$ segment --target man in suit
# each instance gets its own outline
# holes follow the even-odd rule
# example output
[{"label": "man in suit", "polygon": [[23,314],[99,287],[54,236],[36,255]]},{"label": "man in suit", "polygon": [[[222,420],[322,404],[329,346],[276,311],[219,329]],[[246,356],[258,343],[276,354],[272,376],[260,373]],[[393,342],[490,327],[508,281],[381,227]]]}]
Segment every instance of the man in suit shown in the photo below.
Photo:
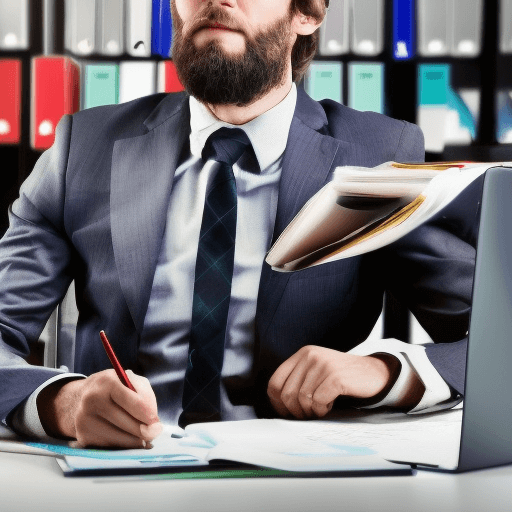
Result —
[{"label": "man in suit", "polygon": [[[171,2],[174,24],[173,58],[188,94],[154,95],[125,104],[83,111],[60,121],[54,146],[43,154],[10,211],[10,227],[0,245],[0,415],[15,430],[32,435],[74,438],[81,445],[137,447],[154,438],[162,430],[159,418],[174,423],[183,417],[187,376],[195,360],[190,345],[196,285],[194,277],[205,199],[211,191],[212,176],[223,164],[205,157],[205,148],[220,128],[241,128],[250,143],[232,166],[236,183],[237,210],[232,279],[217,390],[219,419],[241,419],[272,414],[303,419],[324,416],[341,396],[361,406],[387,405],[408,410],[431,410],[452,405],[463,390],[464,338],[468,325],[474,258],[474,211],[468,206],[477,192],[467,191],[466,205],[455,204],[450,211],[392,246],[363,256],[311,268],[292,275],[273,272],[263,261],[267,249],[305,202],[331,178],[334,168],[341,165],[374,166],[386,161],[422,161],[424,154],[422,135],[418,127],[371,113],[359,113],[328,100],[315,102],[296,86],[313,56],[328,0],[175,0]],[[23,358],[73,279],[80,316],[77,324],[74,373],[27,365]],[[438,342],[432,351],[384,340],[379,350],[365,350],[364,342],[381,311],[383,293],[386,289],[403,299]],[[104,328],[123,366],[138,371],[129,374],[137,393],[124,388],[112,370],[97,335]]]}]

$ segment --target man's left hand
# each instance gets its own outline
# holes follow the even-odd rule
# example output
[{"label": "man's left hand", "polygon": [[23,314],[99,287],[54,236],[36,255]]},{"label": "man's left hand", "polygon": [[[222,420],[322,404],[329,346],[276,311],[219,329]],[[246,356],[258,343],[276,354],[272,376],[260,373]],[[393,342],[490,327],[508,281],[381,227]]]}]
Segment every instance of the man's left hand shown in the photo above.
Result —
[{"label": "man's left hand", "polygon": [[[389,385],[394,372],[389,360],[384,360],[371,356],[362,356],[345,353],[319,346],[305,346],[280,365],[269,381],[267,392],[274,409],[283,417],[292,416],[299,419],[325,416],[331,409],[337,396],[344,396],[365,399],[376,396]],[[399,361],[392,357],[396,361],[396,365],[400,365]]]}]

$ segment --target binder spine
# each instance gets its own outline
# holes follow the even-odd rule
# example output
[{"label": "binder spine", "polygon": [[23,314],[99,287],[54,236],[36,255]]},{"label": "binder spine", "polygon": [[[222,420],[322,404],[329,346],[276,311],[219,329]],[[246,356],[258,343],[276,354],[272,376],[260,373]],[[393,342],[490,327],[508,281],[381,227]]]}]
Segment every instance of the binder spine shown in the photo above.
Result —
[{"label": "binder spine", "polygon": [[22,65],[20,60],[16,59],[0,59],[0,144],[18,144],[21,139],[21,73]]},{"label": "binder spine", "polygon": [[351,0],[350,10],[351,14],[350,31],[350,46],[352,53],[359,55],[370,56],[375,56],[383,52],[384,45],[383,41],[384,37],[384,4],[383,0]]},{"label": "binder spine", "polygon": [[124,53],[124,0],[99,0],[99,13],[97,26],[99,33],[99,47],[100,51],[103,55],[118,56]]},{"label": "binder spine", "polygon": [[169,60],[159,62],[158,67],[158,84],[157,91],[160,92],[170,93],[173,92],[179,92],[185,90],[179,79],[177,73],[176,68],[173,62]]},{"label": "binder spine", "polygon": [[32,59],[32,81],[31,86],[32,92],[31,111],[31,146],[37,150],[46,150],[53,144],[55,137],[55,128],[62,117],[66,114],[71,114],[79,110],[79,72],[77,64],[71,59],[67,57],[51,57],[43,56]]},{"label": "binder spine", "polygon": [[151,53],[154,55],[158,55],[164,58],[169,58],[171,51],[172,25],[171,19],[170,4],[169,0],[153,0],[152,13],[152,34]]},{"label": "binder spine", "polygon": [[512,22],[511,24],[512,16],[512,0],[500,0],[499,7],[499,21],[500,25],[499,46],[501,53],[506,54],[512,53]]},{"label": "binder spine", "polygon": [[75,55],[86,56],[91,55],[97,51],[96,35],[97,29],[97,25],[96,20],[98,16],[98,0],[66,0],[65,30],[66,34],[65,37],[66,49]]},{"label": "binder spine", "polygon": [[83,108],[85,109],[97,106],[111,104],[117,104],[119,101],[119,66],[115,64],[106,64],[88,64],[84,66],[84,95]]},{"label": "binder spine", "polygon": [[120,83],[119,102],[124,103],[156,92],[156,61],[125,61],[120,64]]},{"label": "binder spine", "polygon": [[451,55],[461,58],[473,58],[479,55],[481,51],[483,0],[451,0],[452,24],[452,32],[451,51]]},{"label": "binder spine", "polygon": [[149,57],[151,54],[151,31],[152,9],[152,0],[127,0],[126,7],[126,50],[129,55],[139,57]]},{"label": "binder spine", "polygon": [[325,56],[341,55],[349,52],[349,15],[350,9],[349,0],[337,0],[331,3],[328,11],[320,28],[320,35],[319,54]]},{"label": "binder spine", "polygon": [[379,113],[384,113],[384,83],[383,79],[384,71],[384,65],[381,63],[349,63],[349,106],[357,110],[364,111],[371,111]]},{"label": "binder spine", "polygon": [[393,0],[393,55],[396,60],[407,60],[412,58],[415,53],[415,4],[414,0]]},{"label": "binder spine", "polygon": [[0,0],[0,50],[12,51],[28,49],[29,45],[28,29],[29,25],[29,0]]},{"label": "binder spine", "polygon": [[334,61],[333,62],[325,61],[320,62],[312,62],[305,79],[305,90],[314,100],[329,99],[342,103],[343,82],[342,81],[343,72],[342,63]]}]

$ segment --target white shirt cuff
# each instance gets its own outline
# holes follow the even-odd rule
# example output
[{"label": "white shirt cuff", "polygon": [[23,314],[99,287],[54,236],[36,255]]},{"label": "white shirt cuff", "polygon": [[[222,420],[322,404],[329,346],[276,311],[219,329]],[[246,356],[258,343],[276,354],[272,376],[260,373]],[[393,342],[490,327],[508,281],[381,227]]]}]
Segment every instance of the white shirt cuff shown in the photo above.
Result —
[{"label": "white shirt cuff", "polygon": [[420,379],[426,388],[422,398],[418,404],[408,412],[409,414],[428,413],[450,408],[458,404],[462,398],[452,398],[451,390],[427,357],[424,346],[410,344],[391,338],[380,340],[368,340],[353,348],[349,353],[364,356],[380,353],[386,353],[394,356],[401,362],[401,370],[398,378],[386,397],[378,403],[361,408],[374,408],[382,406],[393,406],[400,402],[404,396],[414,375]]},{"label": "white shirt cuff", "polygon": [[49,379],[42,384],[23,402],[18,406],[10,420],[11,426],[17,433],[47,441],[55,439],[47,435],[41,423],[37,407],[37,398],[40,392],[54,382],[63,379],[75,380],[78,378],[86,378],[86,375],[71,373],[63,373],[55,376]]}]

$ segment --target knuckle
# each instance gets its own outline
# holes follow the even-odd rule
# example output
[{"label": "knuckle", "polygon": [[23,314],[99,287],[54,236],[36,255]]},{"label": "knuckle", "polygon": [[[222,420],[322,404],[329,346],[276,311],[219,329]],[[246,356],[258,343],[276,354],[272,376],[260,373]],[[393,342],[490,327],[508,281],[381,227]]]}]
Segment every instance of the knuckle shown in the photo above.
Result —
[{"label": "knuckle", "polygon": [[293,403],[294,398],[291,392],[282,392],[280,396],[282,402],[287,405]]},{"label": "knuckle", "polygon": [[300,388],[299,393],[299,400],[304,401],[311,402],[313,395],[310,390],[304,388]]},{"label": "knuckle", "polygon": [[307,390],[301,388],[299,391],[299,402],[302,408],[305,409],[309,410],[311,407],[313,400],[313,396],[311,392]]},{"label": "knuckle", "polygon": [[87,417],[82,408],[78,408],[74,419],[75,433],[77,440],[81,441],[89,423]]},{"label": "knuckle", "polygon": [[137,379],[139,382],[139,384],[146,388],[150,388],[151,387],[149,379],[147,377],[143,377],[141,376]]},{"label": "knuckle", "polygon": [[269,384],[267,387],[267,392],[268,396],[272,398],[277,399],[280,397],[280,391],[273,383],[269,383]]},{"label": "knuckle", "polygon": [[308,351],[307,352],[307,360],[311,363],[317,363],[321,359],[321,355],[320,350],[316,347],[310,347]]},{"label": "knuckle", "polygon": [[337,393],[341,395],[345,395],[346,393],[346,388],[345,383],[343,377],[339,374],[335,374],[332,378],[332,382],[331,387],[336,390]]},{"label": "knuckle", "polygon": [[92,409],[96,407],[97,398],[94,389],[88,389],[82,394],[81,401],[81,410],[84,412],[90,409]]}]

